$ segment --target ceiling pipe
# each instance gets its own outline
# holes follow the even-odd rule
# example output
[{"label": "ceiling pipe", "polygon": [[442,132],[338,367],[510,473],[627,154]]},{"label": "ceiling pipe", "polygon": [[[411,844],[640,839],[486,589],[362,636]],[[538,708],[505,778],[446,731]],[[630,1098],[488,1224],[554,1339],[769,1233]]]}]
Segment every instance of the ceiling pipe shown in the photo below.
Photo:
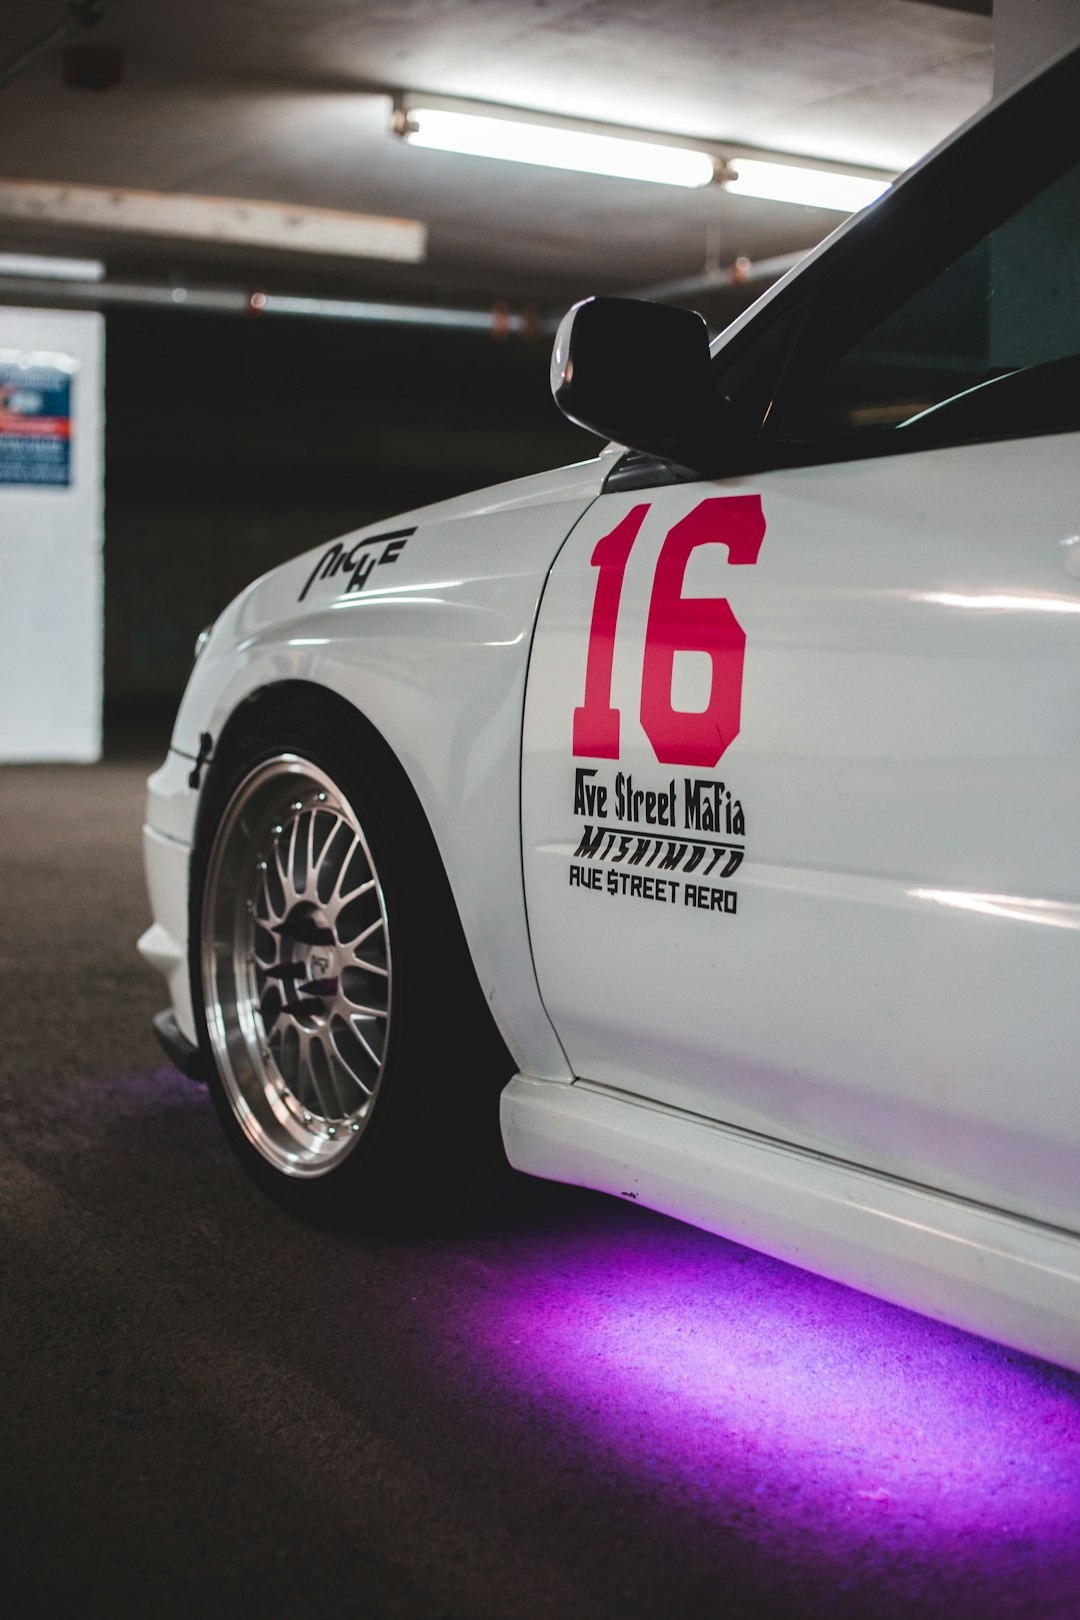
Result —
[{"label": "ceiling pipe", "polygon": [[707,293],[772,283],[800,262],[808,250],[775,256],[755,261],[740,256],[727,268],[714,267],[706,269],[690,277],[662,282],[635,290],[625,296],[660,302],[681,302]]},{"label": "ceiling pipe", "polygon": [[376,301],[271,294],[263,292],[106,280],[93,283],[0,275],[0,303],[42,302],[52,307],[127,307],[183,310],[229,315],[318,319],[477,332],[499,339],[510,335],[533,336],[537,324],[530,312],[513,313],[501,302],[489,308],[460,309]]},{"label": "ceiling pipe", "polygon": [[4,88],[35,61],[69,38],[101,22],[113,0],[68,0],[61,21],[0,67],[0,89]]},{"label": "ceiling pipe", "polygon": [[[236,316],[314,319],[474,332],[499,340],[512,335],[527,339],[555,331],[563,311],[538,318],[533,311],[513,312],[501,300],[486,308],[457,308],[248,291],[237,288],[194,287],[107,279],[95,282],[0,274],[0,303],[29,303],[60,307],[91,308],[124,307],[181,310]],[[751,262],[743,257],[727,268],[711,268],[690,277],[637,288],[624,296],[658,301],[686,302],[709,293],[771,284],[801,260],[803,253],[792,253]]]},{"label": "ceiling pipe", "polygon": [[[742,256],[727,268],[711,267],[691,276],[648,285],[627,291],[618,296],[655,302],[687,303],[710,293],[721,293],[744,288],[763,290],[800,262],[808,250],[752,261]],[[538,330],[545,335],[556,332],[562,317],[562,311],[557,314],[543,316],[538,323]]]}]

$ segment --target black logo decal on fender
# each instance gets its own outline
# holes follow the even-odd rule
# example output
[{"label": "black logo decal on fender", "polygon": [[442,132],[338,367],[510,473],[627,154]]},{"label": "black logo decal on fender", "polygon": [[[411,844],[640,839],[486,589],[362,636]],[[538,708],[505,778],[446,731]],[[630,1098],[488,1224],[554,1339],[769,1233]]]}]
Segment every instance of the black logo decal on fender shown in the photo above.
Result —
[{"label": "black logo decal on fender", "polygon": [[[395,562],[415,528],[386,532],[357,541],[347,551],[340,540],[328,548],[319,559],[298,597],[298,601],[303,601],[315,580],[331,579],[340,574],[350,576],[340,594],[347,594],[362,590],[367,582],[374,566]],[[383,546],[382,552],[377,557],[371,548]]]}]

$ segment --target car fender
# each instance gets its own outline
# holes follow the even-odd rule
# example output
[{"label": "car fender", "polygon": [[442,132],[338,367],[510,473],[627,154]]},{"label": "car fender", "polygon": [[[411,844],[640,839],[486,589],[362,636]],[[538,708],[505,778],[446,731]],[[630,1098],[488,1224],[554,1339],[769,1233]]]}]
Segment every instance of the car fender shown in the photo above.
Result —
[{"label": "car fender", "polygon": [[454,894],[478,979],[512,1055],[524,1073],[569,1081],[570,1069],[541,1002],[530,950],[523,889],[520,835],[520,757],[526,672],[536,616],[548,571],[567,535],[600,492],[607,457],[401,516],[311,550],[255,581],[224,611],[196,664],[173,731],[173,750],[194,760],[206,733],[216,743],[231,718],[254,696],[265,702],[299,681],[344,698],[380,733],[404,770],[428,819]]}]

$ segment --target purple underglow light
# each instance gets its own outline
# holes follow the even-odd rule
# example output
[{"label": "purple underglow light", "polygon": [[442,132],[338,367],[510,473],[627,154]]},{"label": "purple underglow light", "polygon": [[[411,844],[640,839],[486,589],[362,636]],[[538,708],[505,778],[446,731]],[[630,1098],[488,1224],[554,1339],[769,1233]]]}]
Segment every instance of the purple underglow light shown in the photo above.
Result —
[{"label": "purple underglow light", "polygon": [[1025,1561],[1053,1574],[1054,1590],[1073,1592],[1080,1616],[1080,1377],[641,1210],[619,1210],[619,1216],[559,1237],[554,1251],[490,1302],[488,1349],[535,1401],[569,1418],[582,1441],[617,1457],[657,1493],[707,1507],[751,1541],[768,1544],[812,1563],[857,1565],[859,1549],[888,1547],[942,1566],[976,1557],[986,1574],[1005,1561],[1014,1577]]},{"label": "purple underglow light", "polygon": [[[709,1571],[776,1596],[777,1613],[935,1620],[1080,1620],[1080,1377],[633,1206],[570,1189],[527,1184],[517,1214],[491,1217],[470,1234],[371,1244],[334,1243],[325,1267],[326,1304],[362,1380],[371,1377],[365,1268],[405,1266],[411,1298],[402,1300],[399,1378],[417,1377],[439,1410],[464,1412],[479,1455],[486,1444],[512,1451],[522,1484],[510,1511],[533,1512],[532,1461],[543,1480],[561,1479],[575,1511],[594,1512],[597,1542],[615,1537],[613,1561],[631,1585],[637,1576],[635,1534],[642,1532],[641,1568],[669,1548],[674,1591],[685,1552],[689,1598],[666,1612],[702,1619],[741,1613],[700,1598]],[[166,1119],[161,1144],[181,1142],[185,1154],[225,1156],[204,1093],[166,1070],[92,1094],[109,1118]],[[323,1240],[300,1232],[295,1249],[307,1265]],[[607,1502],[630,1507],[626,1520],[610,1528],[602,1516]],[[353,1257],[357,1283],[342,1289]],[[256,1221],[253,1242],[269,1241]],[[176,1132],[182,1114],[194,1130]]]}]

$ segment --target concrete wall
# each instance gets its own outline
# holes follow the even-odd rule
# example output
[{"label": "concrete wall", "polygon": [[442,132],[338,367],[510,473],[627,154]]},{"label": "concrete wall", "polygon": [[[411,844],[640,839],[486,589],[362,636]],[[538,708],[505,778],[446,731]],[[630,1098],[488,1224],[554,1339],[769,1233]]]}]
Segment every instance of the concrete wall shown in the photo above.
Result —
[{"label": "concrete wall", "polygon": [[283,560],[367,522],[382,520],[415,505],[597,453],[602,441],[568,425],[551,400],[548,379],[549,340],[496,344],[486,337],[329,323],[245,320],[204,315],[121,311],[108,316],[109,365],[106,548],[106,705],[110,716],[173,708],[188,674],[195,635],[250,580]]},{"label": "concrete wall", "polygon": [[1001,94],[1071,45],[1080,44],[1080,0],[994,0],[993,18],[994,40],[994,94]]}]

